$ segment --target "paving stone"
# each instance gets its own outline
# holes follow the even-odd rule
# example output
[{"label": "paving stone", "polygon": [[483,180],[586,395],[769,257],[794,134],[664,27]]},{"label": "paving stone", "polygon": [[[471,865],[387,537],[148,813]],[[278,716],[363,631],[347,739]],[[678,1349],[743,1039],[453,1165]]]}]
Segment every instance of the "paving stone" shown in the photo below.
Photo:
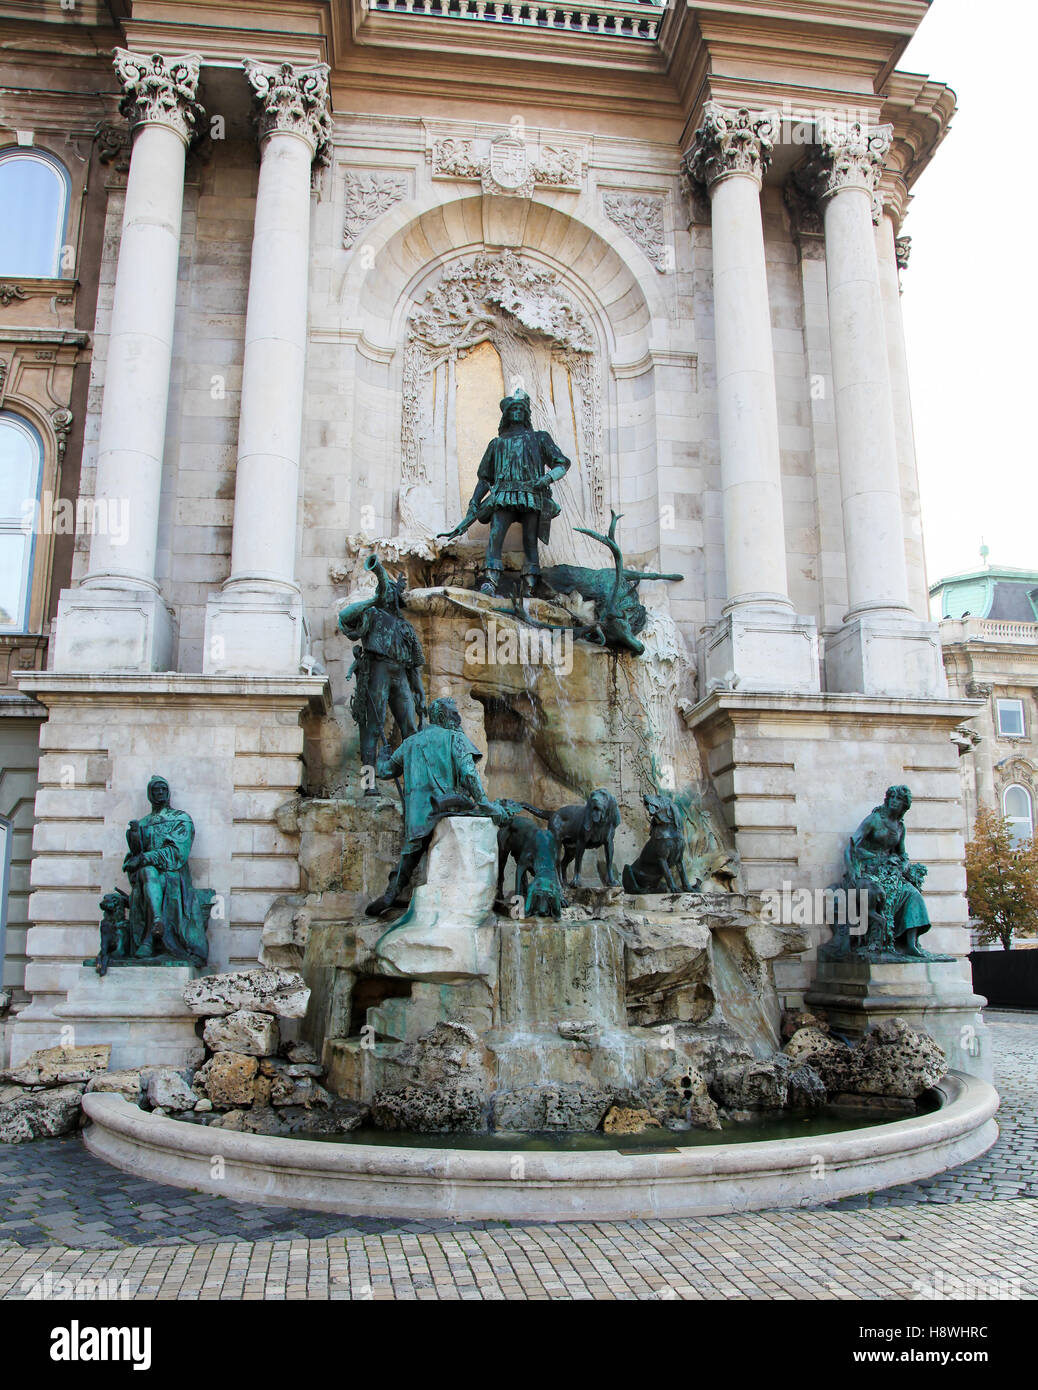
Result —
[{"label": "paving stone", "polygon": [[679,1300],[769,1298],[804,1300],[926,1298],[969,1270],[983,1297],[1038,1298],[1031,1253],[1038,1239],[1038,1014],[988,1014],[996,1052],[996,1082],[1002,1095],[999,1140],[987,1155],[946,1175],[817,1207],[693,1219],[513,1226],[505,1222],[393,1221],[255,1206],[136,1180],[95,1160],[74,1136],[0,1148],[0,1299],[23,1299],[45,1272],[83,1278],[125,1278],[132,1297],[197,1300],[220,1298],[395,1300]]}]

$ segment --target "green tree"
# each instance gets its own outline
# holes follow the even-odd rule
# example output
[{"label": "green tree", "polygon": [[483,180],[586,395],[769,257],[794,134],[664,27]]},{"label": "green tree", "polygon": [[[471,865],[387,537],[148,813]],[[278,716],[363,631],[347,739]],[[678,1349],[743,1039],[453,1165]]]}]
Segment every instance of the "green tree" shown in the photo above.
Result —
[{"label": "green tree", "polygon": [[1010,824],[1003,818],[982,805],[977,814],[973,837],[966,845],[967,896],[970,915],[976,924],[980,941],[986,944],[999,940],[1006,951],[1011,948],[1013,937],[1033,936],[1038,928],[1038,849],[1033,838],[1015,842]]}]

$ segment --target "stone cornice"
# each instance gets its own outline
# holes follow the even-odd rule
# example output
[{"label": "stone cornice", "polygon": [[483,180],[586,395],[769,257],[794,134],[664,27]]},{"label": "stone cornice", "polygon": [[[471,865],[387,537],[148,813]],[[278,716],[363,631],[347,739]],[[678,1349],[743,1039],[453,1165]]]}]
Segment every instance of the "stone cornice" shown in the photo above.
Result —
[{"label": "stone cornice", "polygon": [[114,54],[114,69],[124,93],[119,108],[134,130],[140,125],[158,124],[173,130],[187,144],[195,137],[204,113],[196,98],[202,58],[198,53],[175,56],[135,53],[118,47]]},{"label": "stone cornice", "polygon": [[37,697],[48,709],[59,703],[98,703],[135,706],[149,700],[159,704],[196,703],[207,704],[214,700],[260,705],[309,707],[314,713],[326,713],[330,705],[330,686],[325,676],[211,676],[183,673],[126,674],[70,674],[42,671],[22,676],[18,681],[19,691]]},{"label": "stone cornice", "polygon": [[805,718],[818,717],[821,730],[827,717],[862,723],[877,720],[888,722],[892,719],[917,719],[955,724],[974,717],[985,707],[985,701],[960,698],[911,698],[832,693],[790,695],[716,690],[698,702],[683,718],[687,728],[696,729],[712,724],[721,719],[753,721],[765,716],[769,721],[788,719],[802,725]]},{"label": "stone cornice", "polygon": [[694,143],[684,156],[684,162],[690,177],[696,182],[710,188],[719,181],[733,175],[748,175],[761,184],[772,155],[775,124],[773,114],[760,111],[726,109],[712,100],[704,106],[701,125],[695,134]]},{"label": "stone cornice", "polygon": [[329,112],[329,66],[322,63],[304,67],[288,63],[266,64],[247,58],[243,66],[254,97],[254,112],[260,141],[274,134],[290,134],[301,138],[310,146],[313,158],[320,161],[324,158],[331,132],[331,122]]}]

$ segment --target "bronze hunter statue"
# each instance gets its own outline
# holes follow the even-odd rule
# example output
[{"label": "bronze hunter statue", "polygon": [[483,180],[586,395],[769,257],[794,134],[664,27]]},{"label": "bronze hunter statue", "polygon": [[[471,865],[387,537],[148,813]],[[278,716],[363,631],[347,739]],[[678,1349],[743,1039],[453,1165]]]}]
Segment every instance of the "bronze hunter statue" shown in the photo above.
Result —
[{"label": "bronze hunter statue", "polygon": [[549,433],[532,428],[530,396],[520,389],[500,401],[501,417],[498,434],[488,445],[478,469],[478,480],[464,518],[451,532],[441,534],[451,539],[462,534],[477,521],[491,525],[486,550],[483,592],[492,595],[499,591],[503,567],[502,555],[505,538],[513,523],[521,526],[524,558],[521,582],[525,593],[533,594],[541,577],[538,542],[548,544],[551,520],[562,510],[551,496],[551,485],[565,476],[570,464]]},{"label": "bronze hunter statue", "polygon": [[490,816],[498,825],[506,818],[500,807],[489,801],[476,768],[476,760],[483,756],[462,730],[460,717],[453,698],[434,699],[428,710],[428,721],[421,730],[404,739],[393,753],[386,752],[379,760],[377,771],[379,778],[403,776],[405,817],[405,840],[397,866],[391,874],[385,893],[366,907],[367,915],[378,916],[389,911],[406,889],[439,820],[445,816],[472,814]]},{"label": "bronze hunter statue", "polygon": [[390,579],[376,555],[366,558],[364,568],[375,573],[377,582],[375,594],[351,603],[339,612],[338,628],[354,642],[354,661],[349,673],[356,681],[350,709],[359,729],[362,768],[367,779],[365,795],[378,796],[375,769],[380,750],[387,747],[385,726],[387,711],[391,713],[403,740],[420,730],[424,714],[424,692],[421,673],[425,660],[418,634],[400,612],[405,606],[405,576]]}]

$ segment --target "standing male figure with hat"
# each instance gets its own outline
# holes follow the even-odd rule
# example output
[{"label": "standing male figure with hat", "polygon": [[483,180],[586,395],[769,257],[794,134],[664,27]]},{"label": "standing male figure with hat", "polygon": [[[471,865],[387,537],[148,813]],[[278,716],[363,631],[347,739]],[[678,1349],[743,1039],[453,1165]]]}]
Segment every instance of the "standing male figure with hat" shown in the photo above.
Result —
[{"label": "standing male figure with hat", "polygon": [[537,542],[548,543],[551,520],[559,515],[561,509],[551,496],[551,484],[561,479],[571,465],[549,433],[532,429],[530,396],[521,389],[500,401],[501,415],[498,436],[489,443],[478,469],[478,480],[464,518],[454,530],[444,534],[451,538],[465,532],[476,520],[490,524],[485,563],[485,579],[480,591],[492,595],[498,591],[503,567],[502,554],[505,538],[513,523],[521,525],[524,556],[522,579],[524,593],[533,594],[541,575]]}]

